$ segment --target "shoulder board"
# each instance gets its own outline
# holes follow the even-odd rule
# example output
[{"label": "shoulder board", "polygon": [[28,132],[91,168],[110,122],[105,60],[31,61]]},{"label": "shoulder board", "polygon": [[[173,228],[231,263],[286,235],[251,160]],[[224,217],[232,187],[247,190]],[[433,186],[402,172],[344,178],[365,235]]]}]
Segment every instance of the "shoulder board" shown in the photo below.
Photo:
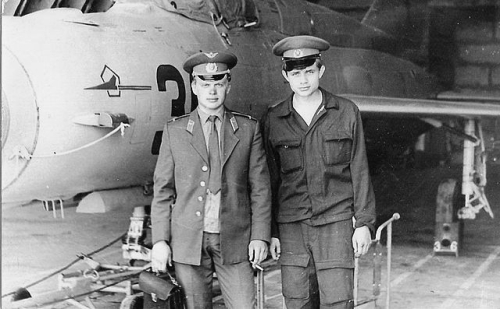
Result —
[{"label": "shoulder board", "polygon": [[191,114],[185,114],[185,115],[174,117],[167,121],[167,123],[171,123],[184,118],[188,117]]},{"label": "shoulder board", "polygon": [[237,112],[231,111],[232,114],[236,116],[239,116],[247,118],[252,120],[257,121],[257,119],[252,117],[252,116],[245,114]]}]

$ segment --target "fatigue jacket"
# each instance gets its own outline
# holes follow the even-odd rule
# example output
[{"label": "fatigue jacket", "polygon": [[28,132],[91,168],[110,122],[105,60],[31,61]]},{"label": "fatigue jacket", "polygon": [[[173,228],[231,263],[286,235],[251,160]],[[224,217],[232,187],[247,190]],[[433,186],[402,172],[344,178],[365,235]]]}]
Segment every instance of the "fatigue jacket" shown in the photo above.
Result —
[{"label": "fatigue jacket", "polygon": [[[209,177],[209,162],[207,148],[198,114],[195,109],[191,114],[170,120],[164,127],[161,146],[154,177],[154,194],[151,213],[153,243],[163,240],[168,241],[172,249],[174,261],[194,265],[200,265],[202,247],[204,206]],[[271,198],[269,174],[259,124],[254,118],[226,110],[221,135],[221,158],[222,162],[220,220],[220,235],[222,258],[224,264],[237,263],[248,260],[248,245],[251,240],[270,241],[271,209]]]},{"label": "fatigue jacket", "polygon": [[[375,199],[368,168],[362,123],[359,110],[354,103],[344,98],[336,96],[320,88],[323,96],[322,105],[308,127],[299,123],[298,115],[292,106],[293,95],[277,105],[270,107],[262,122],[265,144],[273,189],[273,216],[278,223],[296,222],[306,220],[314,225],[320,225],[356,217],[356,227],[367,226],[372,230],[375,219]],[[277,238],[278,230],[273,226],[273,236]]]}]

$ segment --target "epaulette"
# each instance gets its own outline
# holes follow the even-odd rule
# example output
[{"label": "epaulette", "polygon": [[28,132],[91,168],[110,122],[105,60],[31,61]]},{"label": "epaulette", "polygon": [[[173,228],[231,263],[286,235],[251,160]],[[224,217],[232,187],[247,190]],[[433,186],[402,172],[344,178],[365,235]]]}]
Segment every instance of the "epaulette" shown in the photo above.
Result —
[{"label": "epaulette", "polygon": [[249,115],[238,112],[232,111],[232,114],[236,115],[234,116],[239,116],[247,118],[252,120],[257,121],[257,119]]},{"label": "epaulette", "polygon": [[167,123],[175,122],[176,121],[184,118],[189,116],[191,114],[185,114],[181,116],[174,117],[168,120]]}]

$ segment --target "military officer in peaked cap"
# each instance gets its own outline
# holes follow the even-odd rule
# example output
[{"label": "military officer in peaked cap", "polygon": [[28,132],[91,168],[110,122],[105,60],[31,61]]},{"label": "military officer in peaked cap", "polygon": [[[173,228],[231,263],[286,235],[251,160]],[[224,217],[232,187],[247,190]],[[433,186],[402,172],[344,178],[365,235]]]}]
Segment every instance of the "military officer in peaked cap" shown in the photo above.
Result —
[{"label": "military officer in peaked cap", "polygon": [[200,52],[189,57],[182,66],[192,77],[191,89],[198,98],[198,108],[191,113],[168,121],[164,128],[161,147],[154,176],[154,196],[151,209],[153,246],[152,253],[152,268],[156,271],[164,271],[167,265],[174,263],[177,278],[184,290],[188,309],[197,308],[212,308],[212,276],[215,268],[226,307],[240,309],[255,308],[255,292],[253,276],[253,268],[266,258],[270,239],[271,213],[271,199],[269,175],[259,124],[254,118],[228,110],[224,105],[230,86],[231,69],[238,63],[235,55],[225,52]]},{"label": "military officer in peaked cap", "polygon": [[282,102],[269,108],[262,122],[265,146],[270,170],[273,195],[273,219],[271,254],[276,259],[280,258],[283,292],[287,308],[353,308],[353,276],[354,256],[366,254],[371,243],[371,233],[375,220],[375,201],[367,163],[363,130],[360,113],[356,105],[347,99],[334,95],[319,86],[320,79],[326,70],[320,53],[330,48],[328,42],[313,36],[293,36],[279,41],[273,48],[273,53],[282,59],[282,75],[289,83],[292,93]]}]

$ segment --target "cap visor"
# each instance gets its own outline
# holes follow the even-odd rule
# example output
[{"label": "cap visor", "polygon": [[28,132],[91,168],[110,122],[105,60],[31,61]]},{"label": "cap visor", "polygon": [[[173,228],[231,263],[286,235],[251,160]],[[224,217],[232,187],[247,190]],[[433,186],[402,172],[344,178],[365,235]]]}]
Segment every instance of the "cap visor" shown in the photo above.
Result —
[{"label": "cap visor", "polygon": [[224,78],[227,74],[228,73],[224,73],[220,74],[213,74],[209,75],[193,74],[194,76],[199,78],[204,81],[218,81],[224,79]]},{"label": "cap visor", "polygon": [[284,59],[285,67],[285,71],[291,71],[296,69],[299,70],[306,68],[315,64],[317,57],[312,58],[308,57],[309,58],[297,59]]}]

